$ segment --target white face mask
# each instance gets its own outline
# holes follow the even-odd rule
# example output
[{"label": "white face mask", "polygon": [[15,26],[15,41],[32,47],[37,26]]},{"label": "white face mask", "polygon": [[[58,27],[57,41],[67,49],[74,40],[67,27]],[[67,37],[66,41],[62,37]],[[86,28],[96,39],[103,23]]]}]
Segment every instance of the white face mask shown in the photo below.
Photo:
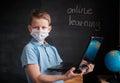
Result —
[{"label": "white face mask", "polygon": [[38,41],[44,40],[45,38],[49,36],[49,34],[48,30],[42,30],[32,29],[32,32],[30,33],[32,37],[36,39]]}]

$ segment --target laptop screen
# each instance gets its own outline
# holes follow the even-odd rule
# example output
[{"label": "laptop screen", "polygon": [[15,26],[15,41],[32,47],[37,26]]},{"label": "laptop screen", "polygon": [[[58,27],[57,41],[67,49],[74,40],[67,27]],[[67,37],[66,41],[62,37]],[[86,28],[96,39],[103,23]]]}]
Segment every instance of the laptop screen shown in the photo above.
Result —
[{"label": "laptop screen", "polygon": [[91,62],[93,62],[98,52],[98,51],[100,48],[103,38],[104,37],[100,37],[92,36],[90,43],[85,54],[85,59],[86,59]]}]

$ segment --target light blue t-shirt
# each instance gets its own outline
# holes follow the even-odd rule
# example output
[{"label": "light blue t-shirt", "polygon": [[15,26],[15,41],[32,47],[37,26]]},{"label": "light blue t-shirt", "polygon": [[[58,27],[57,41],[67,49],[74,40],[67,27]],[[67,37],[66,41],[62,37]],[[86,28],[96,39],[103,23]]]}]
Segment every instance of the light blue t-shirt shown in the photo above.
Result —
[{"label": "light blue t-shirt", "polygon": [[[60,63],[61,61],[62,63],[62,60],[59,55],[55,47],[50,45],[46,42],[44,43],[46,44],[40,44],[37,40],[33,39],[24,47],[21,58],[22,67],[23,67],[28,64],[39,64],[40,71],[42,74],[51,75],[57,75],[62,73],[58,72],[55,71],[53,72],[48,71],[47,68],[53,66],[54,66]],[[33,83],[29,76],[27,72],[25,71],[27,77],[28,83]],[[64,83],[64,81],[62,80],[58,81],[53,83]]]}]

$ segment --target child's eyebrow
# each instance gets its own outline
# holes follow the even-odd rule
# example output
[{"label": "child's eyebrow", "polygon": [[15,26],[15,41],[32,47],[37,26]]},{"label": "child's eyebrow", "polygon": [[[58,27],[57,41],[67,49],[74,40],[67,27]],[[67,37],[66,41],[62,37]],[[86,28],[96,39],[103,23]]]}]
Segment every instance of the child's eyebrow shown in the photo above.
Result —
[{"label": "child's eyebrow", "polygon": [[41,28],[39,26],[35,26],[32,28]]}]

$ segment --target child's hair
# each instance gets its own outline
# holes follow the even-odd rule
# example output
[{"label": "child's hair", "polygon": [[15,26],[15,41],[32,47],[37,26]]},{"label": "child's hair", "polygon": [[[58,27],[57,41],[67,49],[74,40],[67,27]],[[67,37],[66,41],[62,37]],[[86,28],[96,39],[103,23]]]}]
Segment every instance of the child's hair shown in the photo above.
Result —
[{"label": "child's hair", "polygon": [[51,19],[50,14],[47,13],[47,12],[39,10],[40,9],[33,9],[30,16],[29,23],[30,25],[31,23],[33,18],[39,18],[37,19],[42,18],[48,20],[49,24],[51,24]]}]

